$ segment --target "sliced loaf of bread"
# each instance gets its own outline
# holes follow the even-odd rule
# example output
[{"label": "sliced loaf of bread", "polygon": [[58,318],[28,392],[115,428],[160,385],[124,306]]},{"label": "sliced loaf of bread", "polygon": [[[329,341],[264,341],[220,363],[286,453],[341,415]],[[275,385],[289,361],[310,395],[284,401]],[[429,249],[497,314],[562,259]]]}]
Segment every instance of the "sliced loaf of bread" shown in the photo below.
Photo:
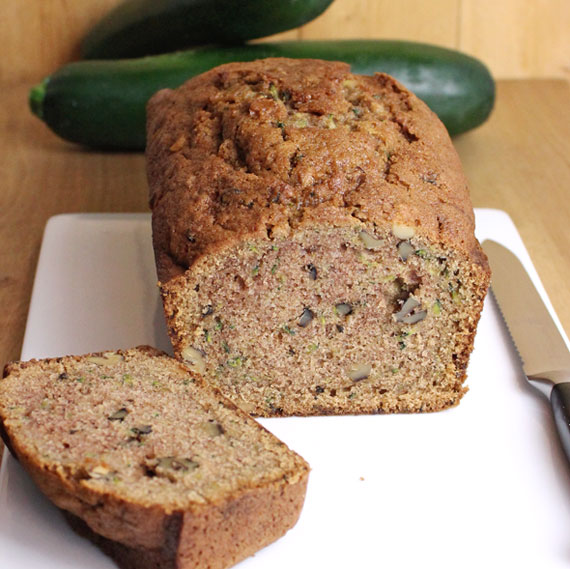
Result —
[{"label": "sliced loaf of bread", "polygon": [[296,523],[303,504],[309,469],[305,461],[182,364],[153,348],[140,347],[128,350],[7,364],[0,386],[0,428],[4,441],[47,497],[66,513],[74,528],[97,543],[123,567],[142,569],[157,568],[228,568],[280,537]]},{"label": "sliced loaf of bread", "polygon": [[185,361],[246,411],[261,416],[436,411],[457,404],[465,392],[466,370],[489,281],[488,262],[474,235],[474,214],[460,161],[444,126],[425,104],[388,75],[363,76],[352,74],[347,64],[312,60],[267,59],[254,62],[225,64],[192,79],[178,89],[160,91],[149,101],[147,151],[155,256],[168,329],[176,356]]}]

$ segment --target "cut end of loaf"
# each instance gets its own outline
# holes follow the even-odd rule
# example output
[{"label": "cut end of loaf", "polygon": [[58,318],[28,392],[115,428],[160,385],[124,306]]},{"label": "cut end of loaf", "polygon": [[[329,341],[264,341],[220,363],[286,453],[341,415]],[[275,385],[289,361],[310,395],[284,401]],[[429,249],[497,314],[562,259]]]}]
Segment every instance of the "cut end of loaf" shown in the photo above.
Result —
[{"label": "cut end of loaf", "polygon": [[36,456],[46,465],[59,464],[73,481],[100,491],[108,491],[122,498],[150,506],[159,503],[168,511],[217,500],[221,496],[293,475],[302,461],[280,442],[245,415],[237,412],[233,405],[174,360],[165,355],[131,350],[92,355],[81,358],[67,357],[33,363],[25,362],[14,368],[1,383],[1,414],[5,429],[14,435],[11,440],[28,456]]},{"label": "cut end of loaf", "polygon": [[382,229],[355,221],[354,225],[342,227],[321,226],[296,232],[292,238],[252,239],[207,258],[207,263],[194,265],[193,270],[163,286],[165,306],[177,355],[246,411],[261,416],[437,411],[457,404],[466,390],[464,383],[467,363],[488,282],[486,271],[451,248],[427,242],[411,227],[397,225]]}]

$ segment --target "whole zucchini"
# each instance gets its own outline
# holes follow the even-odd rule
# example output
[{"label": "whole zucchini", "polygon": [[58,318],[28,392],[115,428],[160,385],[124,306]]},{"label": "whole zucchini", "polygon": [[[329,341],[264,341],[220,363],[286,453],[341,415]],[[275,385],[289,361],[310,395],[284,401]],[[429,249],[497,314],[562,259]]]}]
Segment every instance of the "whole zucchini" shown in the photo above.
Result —
[{"label": "whole zucchini", "polygon": [[137,57],[174,51],[198,45],[211,44],[239,43],[245,40],[262,37],[301,26],[323,13],[333,0],[126,0],[105,16],[86,36],[81,47],[83,57],[87,59],[111,59]]},{"label": "whole zucchini", "polygon": [[452,135],[472,129],[486,120],[494,104],[494,82],[488,70],[480,61],[455,51],[429,45],[400,41],[365,40],[299,41],[198,49],[130,60],[77,62],[66,65],[31,90],[30,107],[60,137],[70,141],[94,147],[139,150],[145,147],[145,106],[151,95],[161,88],[175,88],[186,80],[215,66],[232,61],[245,61],[268,57],[314,58],[348,62],[355,73],[368,74],[381,71],[393,76],[414,92],[437,114]]}]

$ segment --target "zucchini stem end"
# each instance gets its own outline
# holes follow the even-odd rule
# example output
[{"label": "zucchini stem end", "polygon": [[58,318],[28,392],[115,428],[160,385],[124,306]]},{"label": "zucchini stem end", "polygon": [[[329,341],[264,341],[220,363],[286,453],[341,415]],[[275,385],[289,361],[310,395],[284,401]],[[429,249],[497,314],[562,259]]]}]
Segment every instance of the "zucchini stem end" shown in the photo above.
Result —
[{"label": "zucchini stem end", "polygon": [[31,110],[33,114],[37,116],[38,118],[43,119],[43,105],[46,93],[47,86],[49,79],[49,77],[43,80],[42,82],[37,84],[30,89],[29,98],[29,105]]}]

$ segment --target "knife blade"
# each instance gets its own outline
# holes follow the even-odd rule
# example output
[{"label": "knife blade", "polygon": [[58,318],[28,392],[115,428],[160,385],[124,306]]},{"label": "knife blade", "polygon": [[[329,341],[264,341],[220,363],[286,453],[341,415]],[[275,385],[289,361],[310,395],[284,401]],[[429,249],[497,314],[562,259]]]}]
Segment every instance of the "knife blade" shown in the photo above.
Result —
[{"label": "knife blade", "polygon": [[527,379],[550,398],[556,425],[565,453],[570,461],[570,352],[564,339],[526,270],[517,256],[505,247],[491,240],[486,240],[481,244],[488,257],[491,268],[491,289],[522,361],[522,366]]}]

